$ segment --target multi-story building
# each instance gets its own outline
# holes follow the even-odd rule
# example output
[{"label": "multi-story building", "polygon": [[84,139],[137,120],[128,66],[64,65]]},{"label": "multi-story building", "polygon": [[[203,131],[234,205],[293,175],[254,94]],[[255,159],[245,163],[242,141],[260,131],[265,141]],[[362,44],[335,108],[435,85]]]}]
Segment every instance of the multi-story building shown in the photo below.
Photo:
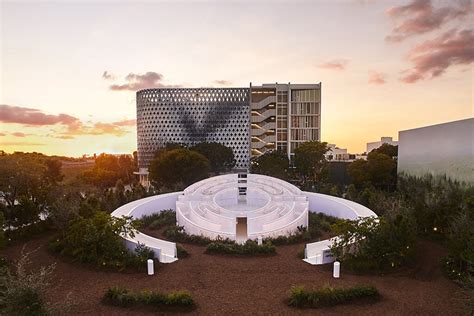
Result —
[{"label": "multi-story building", "polygon": [[321,112],[321,84],[264,84],[261,86],[250,86],[251,130],[251,157],[256,157],[268,151],[275,150],[279,150],[287,153],[290,159],[293,154],[295,149],[300,143],[312,140],[320,140]]},{"label": "multi-story building", "polygon": [[200,142],[218,142],[233,149],[237,168],[248,168],[250,159],[272,150],[281,150],[287,153],[290,158],[298,144],[312,140],[320,140],[321,112],[321,84],[280,84],[276,83],[246,88],[162,88],[139,90],[136,95],[137,109],[137,131],[139,176],[145,182],[147,169],[157,150],[164,147],[166,143],[181,143],[191,146]]}]

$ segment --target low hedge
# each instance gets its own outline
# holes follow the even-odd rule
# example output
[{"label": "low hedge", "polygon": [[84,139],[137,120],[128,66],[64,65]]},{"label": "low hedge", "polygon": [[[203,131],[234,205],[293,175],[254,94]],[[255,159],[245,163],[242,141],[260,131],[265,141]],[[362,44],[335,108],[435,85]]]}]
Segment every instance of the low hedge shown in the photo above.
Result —
[{"label": "low hedge", "polygon": [[207,237],[202,236],[198,235],[188,235],[184,230],[184,226],[173,226],[167,228],[163,231],[163,235],[169,240],[174,242],[187,243],[195,244],[205,246],[216,241],[222,243],[231,244],[235,244],[235,241],[227,238],[226,239],[220,238],[213,240]]},{"label": "low hedge", "polygon": [[142,223],[142,227],[151,229],[156,230],[163,228],[167,226],[175,225],[176,223],[176,213],[174,210],[168,209],[170,210],[164,210],[159,213],[155,213],[150,215],[146,215],[141,218],[140,221]]},{"label": "low hedge", "polygon": [[290,296],[288,301],[288,305],[299,308],[315,308],[345,304],[358,301],[376,301],[381,297],[378,291],[374,286],[358,285],[360,286],[349,287],[347,288],[326,286],[320,289],[314,290],[307,290],[302,286],[295,286],[290,291]]},{"label": "low hedge", "polygon": [[106,304],[116,306],[125,307],[146,306],[158,308],[161,307],[172,307],[193,308],[195,304],[193,297],[189,292],[183,290],[166,293],[145,290],[138,292],[132,292],[127,289],[118,287],[109,288],[105,294],[102,301]]},{"label": "low hedge", "polygon": [[276,247],[272,243],[268,242],[263,243],[262,245],[258,245],[257,242],[251,240],[247,240],[245,244],[214,242],[210,243],[206,248],[205,253],[210,254],[219,254],[242,255],[270,255],[276,253]]}]

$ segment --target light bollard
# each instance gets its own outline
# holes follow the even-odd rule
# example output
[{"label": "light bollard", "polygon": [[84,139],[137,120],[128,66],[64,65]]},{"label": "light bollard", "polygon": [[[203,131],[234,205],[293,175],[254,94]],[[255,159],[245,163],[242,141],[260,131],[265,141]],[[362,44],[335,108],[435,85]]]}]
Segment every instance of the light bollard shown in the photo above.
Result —
[{"label": "light bollard", "polygon": [[339,278],[340,276],[340,262],[336,261],[335,260],[333,267],[333,277],[335,278]]},{"label": "light bollard", "polygon": [[154,275],[154,263],[153,259],[148,259],[147,262],[148,271],[148,275]]},{"label": "light bollard", "polygon": [[263,244],[263,237],[261,236],[260,235],[257,239],[257,243],[259,246]]}]

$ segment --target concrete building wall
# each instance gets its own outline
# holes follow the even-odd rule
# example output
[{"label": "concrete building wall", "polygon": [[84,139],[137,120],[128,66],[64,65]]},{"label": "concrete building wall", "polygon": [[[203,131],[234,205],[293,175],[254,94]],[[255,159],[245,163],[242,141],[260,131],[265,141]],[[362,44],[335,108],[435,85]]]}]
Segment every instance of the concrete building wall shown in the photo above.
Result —
[{"label": "concrete building wall", "polygon": [[403,131],[399,131],[398,167],[398,172],[416,176],[422,176],[426,174],[439,175],[445,175],[452,179],[474,184],[474,118],[468,119]]}]

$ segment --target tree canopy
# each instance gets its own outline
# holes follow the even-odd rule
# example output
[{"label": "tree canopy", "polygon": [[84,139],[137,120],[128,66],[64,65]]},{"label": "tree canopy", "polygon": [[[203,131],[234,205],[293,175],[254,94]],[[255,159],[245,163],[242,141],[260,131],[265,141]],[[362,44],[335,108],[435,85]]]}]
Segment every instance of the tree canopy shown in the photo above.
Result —
[{"label": "tree canopy", "polygon": [[231,169],[235,166],[236,161],[232,149],[223,145],[219,143],[213,142],[202,142],[190,148],[192,151],[196,151],[204,156],[208,159],[210,163],[210,167],[212,172],[218,174],[227,171]]},{"label": "tree canopy", "polygon": [[152,183],[156,188],[165,188],[169,190],[181,190],[193,183],[208,177],[210,170],[210,163],[208,159],[198,152],[183,148],[178,149],[159,151],[152,161],[149,168],[149,176]]},{"label": "tree canopy", "polygon": [[287,154],[281,151],[270,151],[272,152],[267,152],[253,160],[251,163],[251,172],[253,173],[266,175],[286,180],[288,179],[288,175],[289,161]]},{"label": "tree canopy", "polygon": [[294,151],[294,165],[302,180],[302,185],[303,187],[307,186],[307,182],[309,183],[316,184],[322,181],[327,175],[327,169],[326,167],[327,161],[324,155],[329,149],[326,142],[313,141],[309,141],[299,145]]},{"label": "tree canopy", "polygon": [[367,157],[367,160],[362,160],[360,159],[353,162],[348,166],[348,173],[351,179],[352,183],[359,187],[370,184],[379,188],[390,188],[394,186],[396,181],[396,169],[397,165],[396,161],[387,155],[373,150]]},{"label": "tree canopy", "polygon": [[381,153],[386,155],[392,158],[397,157],[398,157],[398,146],[385,143],[379,147],[375,149],[372,150],[371,153],[374,152]]},{"label": "tree canopy", "polygon": [[116,182],[120,179],[125,183],[130,183],[136,180],[133,174],[136,168],[136,164],[132,155],[114,155],[102,153],[96,158],[94,166],[92,170],[85,171],[83,174],[83,179],[87,182],[103,188],[111,187],[115,186]]}]

